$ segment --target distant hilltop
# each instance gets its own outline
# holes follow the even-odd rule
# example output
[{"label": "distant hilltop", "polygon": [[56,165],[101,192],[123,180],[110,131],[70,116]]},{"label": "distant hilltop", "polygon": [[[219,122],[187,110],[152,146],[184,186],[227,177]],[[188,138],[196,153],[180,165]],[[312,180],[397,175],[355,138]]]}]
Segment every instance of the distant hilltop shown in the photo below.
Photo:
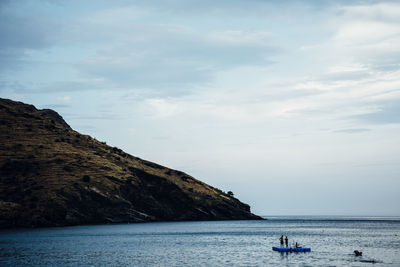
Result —
[{"label": "distant hilltop", "polygon": [[32,105],[0,98],[0,228],[23,227],[59,226],[71,225],[159,221],[263,219],[251,213],[249,205],[242,203],[231,194],[227,194],[184,173],[130,155],[118,148],[109,146],[87,135],[83,135],[73,130],[57,112],[49,109],[39,110]]}]

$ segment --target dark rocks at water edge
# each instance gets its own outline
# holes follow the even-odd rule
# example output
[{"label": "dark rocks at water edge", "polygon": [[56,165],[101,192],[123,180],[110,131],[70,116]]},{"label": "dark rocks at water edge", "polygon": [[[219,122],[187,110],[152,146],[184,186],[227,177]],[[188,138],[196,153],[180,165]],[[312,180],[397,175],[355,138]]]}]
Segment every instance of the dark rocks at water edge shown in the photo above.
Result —
[{"label": "dark rocks at water edge", "polygon": [[242,203],[231,194],[227,194],[184,173],[130,155],[116,147],[111,147],[87,135],[83,135],[73,130],[56,111],[47,109],[39,110],[33,106],[0,98],[0,228],[22,227],[60,226],[69,225],[157,221],[263,219],[251,213],[249,205]]}]

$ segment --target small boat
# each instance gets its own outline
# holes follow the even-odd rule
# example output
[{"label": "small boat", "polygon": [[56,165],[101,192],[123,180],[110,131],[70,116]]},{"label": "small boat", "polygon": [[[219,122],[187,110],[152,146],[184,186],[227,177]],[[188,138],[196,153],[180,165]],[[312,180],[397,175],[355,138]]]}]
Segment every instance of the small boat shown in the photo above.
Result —
[{"label": "small boat", "polygon": [[272,247],[273,251],[284,252],[311,252],[311,248],[303,247]]}]

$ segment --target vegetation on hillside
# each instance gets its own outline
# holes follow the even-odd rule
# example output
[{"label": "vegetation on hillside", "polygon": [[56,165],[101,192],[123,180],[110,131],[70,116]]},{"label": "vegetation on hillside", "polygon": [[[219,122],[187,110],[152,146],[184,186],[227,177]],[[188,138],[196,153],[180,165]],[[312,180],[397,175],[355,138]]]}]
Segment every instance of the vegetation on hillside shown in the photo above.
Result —
[{"label": "vegetation on hillside", "polygon": [[0,227],[28,226],[29,227],[124,222],[186,220],[253,219],[261,218],[252,214],[249,206],[234,198],[232,192],[225,193],[186,174],[130,155],[116,147],[111,147],[87,135],[83,135],[71,129],[59,114],[51,110],[37,110],[34,106],[0,98]]}]

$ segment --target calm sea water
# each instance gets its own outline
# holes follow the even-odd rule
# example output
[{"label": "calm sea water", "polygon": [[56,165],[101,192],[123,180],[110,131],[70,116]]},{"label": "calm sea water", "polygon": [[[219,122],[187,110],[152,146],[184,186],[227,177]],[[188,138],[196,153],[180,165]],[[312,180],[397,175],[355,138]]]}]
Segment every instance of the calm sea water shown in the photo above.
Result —
[{"label": "calm sea water", "polygon": [[[166,223],[150,223],[52,228],[7,230],[0,231],[0,266],[278,266],[400,266],[400,217],[369,218],[323,217],[269,217],[267,221],[176,222]],[[279,245],[280,234],[288,235],[289,243],[298,242],[313,249],[310,253],[281,253],[272,251],[272,246]],[[363,257],[356,257],[352,254],[355,249],[363,251]],[[373,258],[377,263],[369,263]]]}]

